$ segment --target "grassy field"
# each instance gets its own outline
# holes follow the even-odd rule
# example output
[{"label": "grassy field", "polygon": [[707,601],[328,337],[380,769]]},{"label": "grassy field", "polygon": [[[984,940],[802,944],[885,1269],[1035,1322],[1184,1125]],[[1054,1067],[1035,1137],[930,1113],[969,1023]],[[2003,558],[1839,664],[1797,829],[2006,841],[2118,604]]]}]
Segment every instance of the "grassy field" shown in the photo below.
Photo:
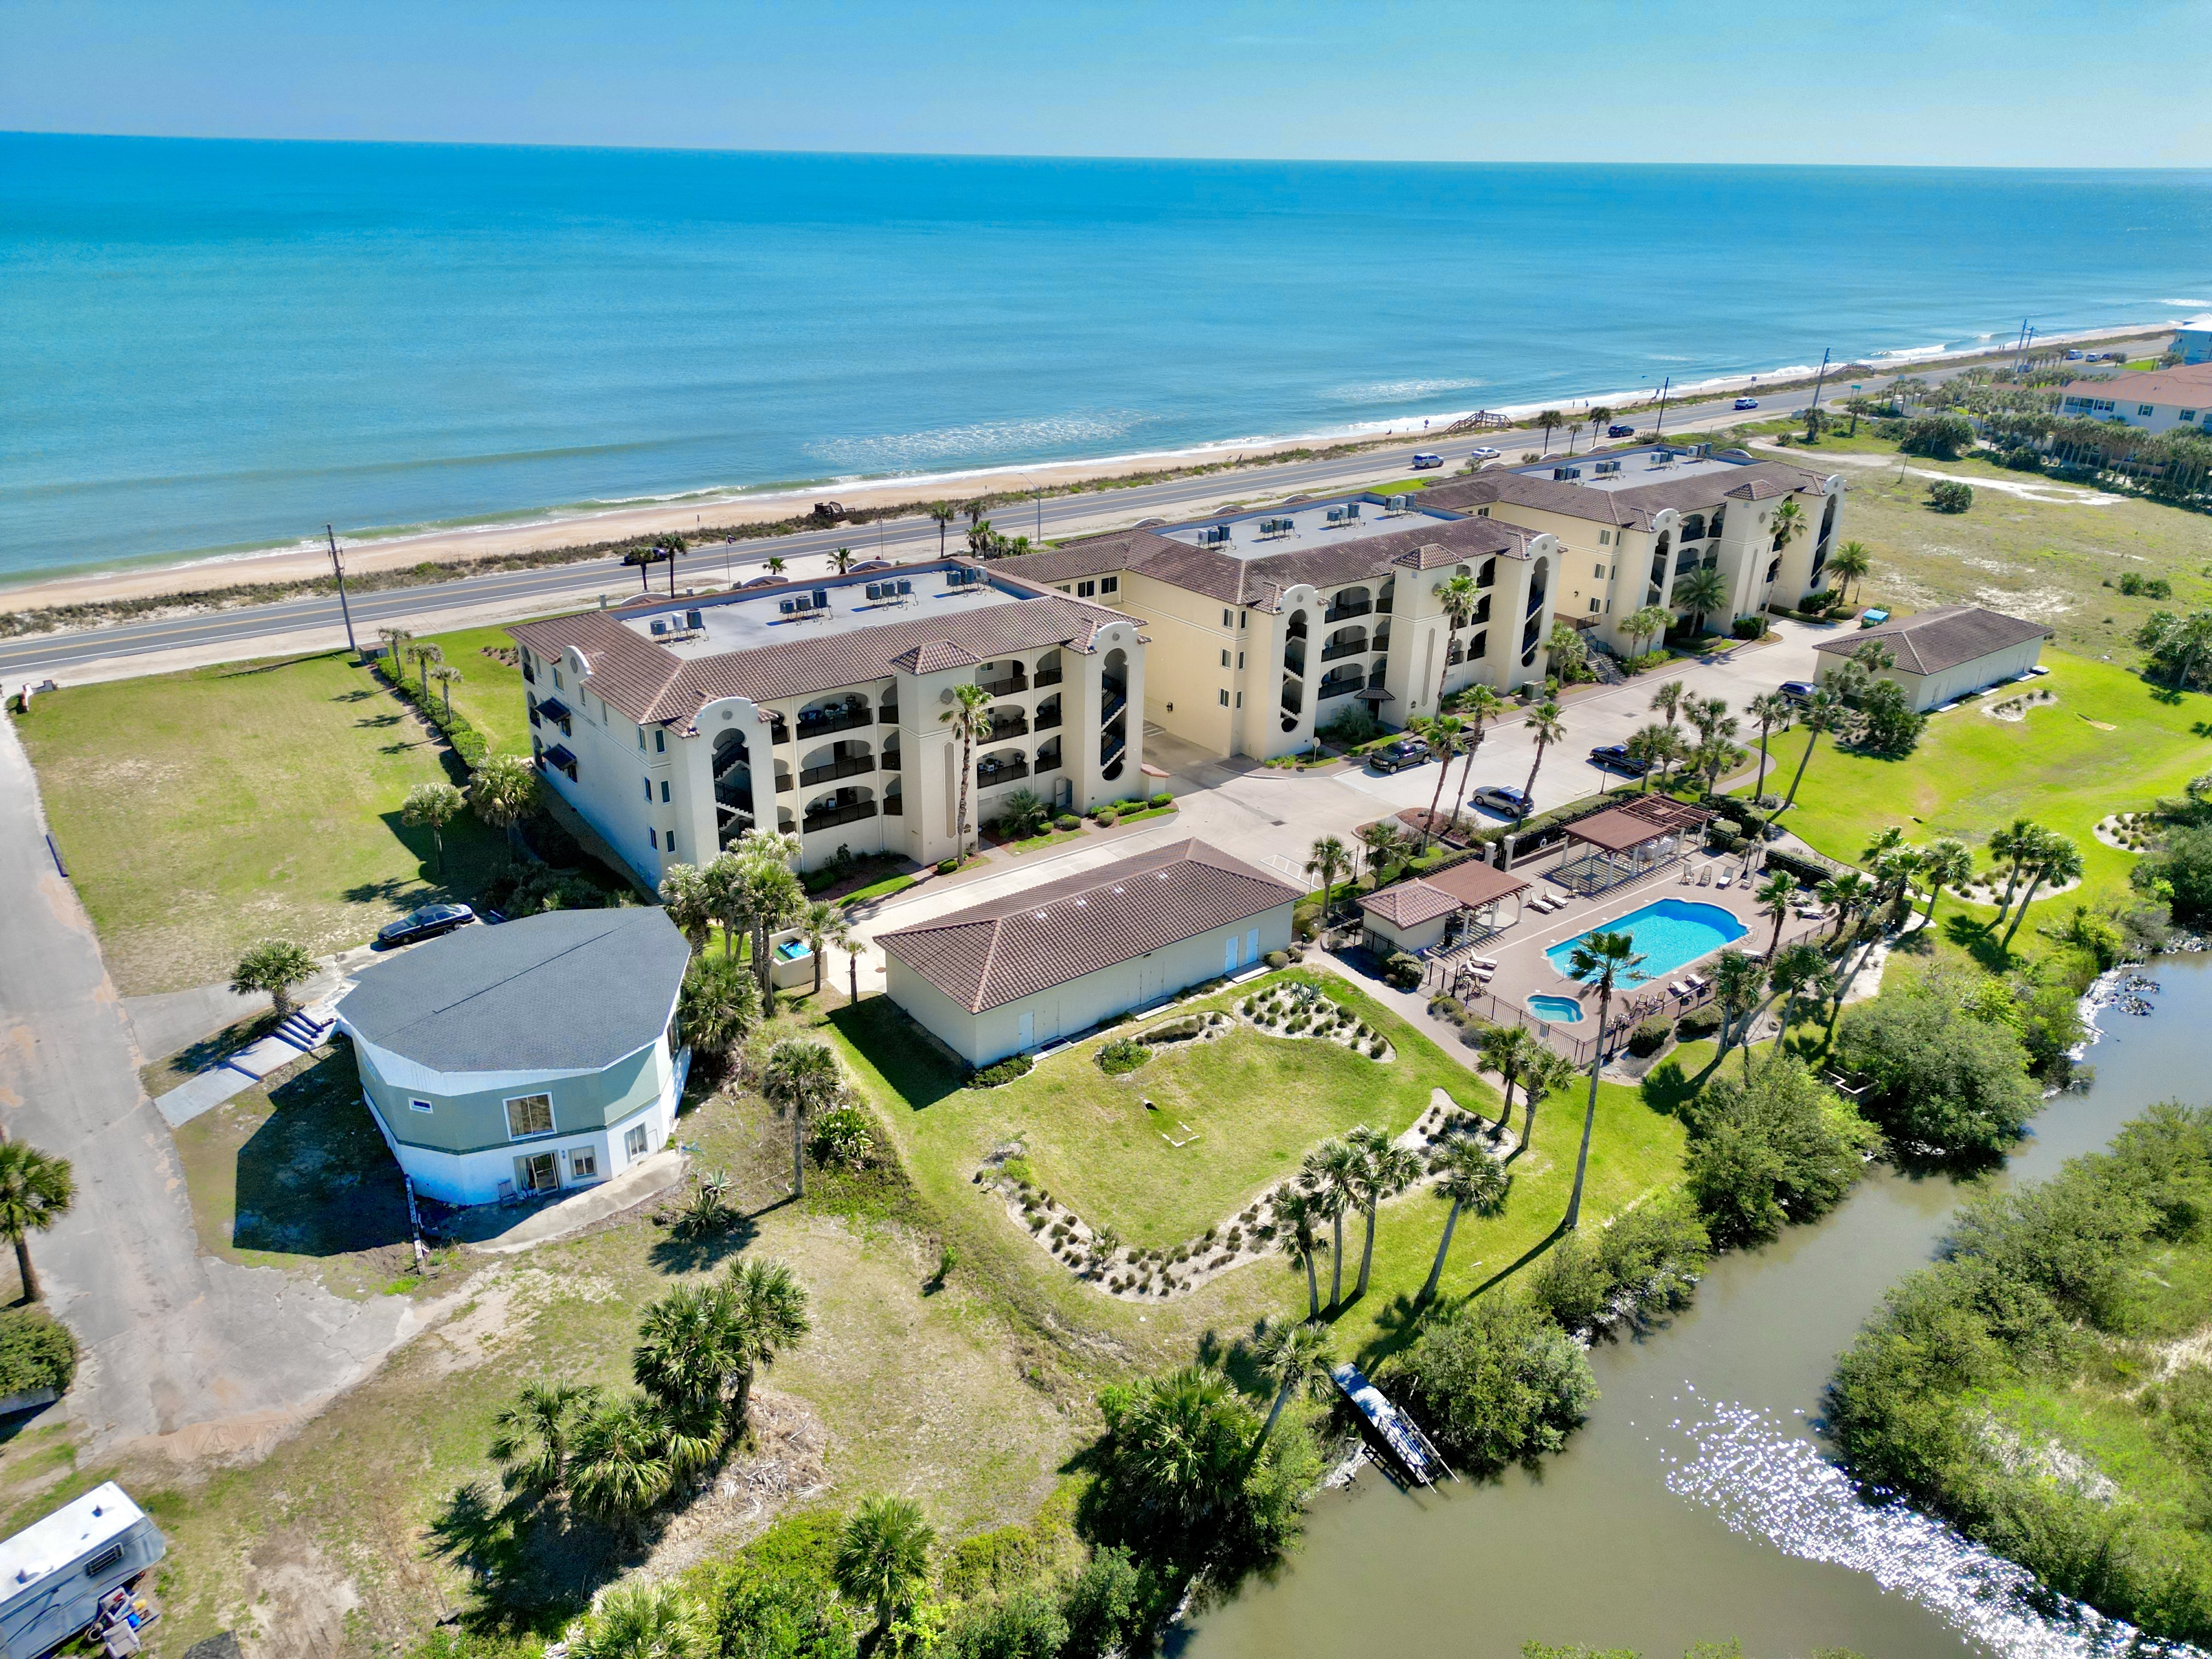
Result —
[{"label": "grassy field", "polygon": [[[1856,440],[1829,436],[1814,448],[1791,447],[1778,457],[1819,468],[1826,459],[1850,485],[1842,535],[1868,545],[1875,568],[1856,592],[1868,603],[1912,611],[1954,603],[1977,604],[2051,624],[2059,646],[2075,653],[2136,662],[2132,635],[2154,609],[2181,611],[2212,604],[2212,518],[2172,506],[2132,497],[2096,507],[2059,499],[2029,500],[1991,486],[2028,486],[2050,497],[2082,497],[2093,493],[2081,486],[2009,471],[1982,459],[1946,463],[1899,457],[1894,443],[1875,438],[1864,424]],[[1921,471],[1936,471],[1977,485],[1973,506],[1964,514],[1937,514],[1927,503],[1929,480]],[[2164,601],[2120,594],[2117,581],[2128,572],[2171,581],[2173,595]],[[1913,469],[1901,482],[1896,467],[1852,464],[1880,458]]]},{"label": "grassy field", "polygon": [[[2086,864],[2083,890],[2036,908],[2121,896],[2136,856],[2097,842],[2091,832],[2095,823],[2113,811],[2148,807],[2159,795],[2178,796],[2189,778],[2212,767],[2204,734],[2212,716],[2212,696],[2192,693],[2176,699],[2116,665],[2047,649],[2043,660],[2053,671],[2036,684],[2057,695],[2057,703],[2033,708],[2019,721],[2001,720],[1980,711],[1994,696],[1932,718],[1913,754],[1894,761],[1837,750],[1824,738],[1787,821],[1793,830],[1830,857],[1856,861],[1868,840],[1889,824],[1901,825],[1912,843],[1953,835],[1978,849],[1993,830],[2023,815],[2075,838]],[[1777,744],[1786,781],[1802,750],[1802,735],[1792,733]]]},{"label": "grassy field", "polygon": [[[1156,1364],[1182,1363],[1206,1331],[1226,1332],[1304,1305],[1304,1276],[1282,1261],[1243,1267],[1170,1301],[1139,1307],[1091,1289],[1059,1267],[972,1178],[994,1147],[1018,1136],[1042,1183],[1082,1213],[1109,1221],[1131,1242],[1179,1240],[1220,1219],[1283,1174],[1320,1138],[1364,1120],[1402,1130],[1427,1103],[1431,1086],[1443,1085],[1457,1103],[1496,1115],[1496,1093],[1382,1004],[1336,977],[1295,969],[1389,1037],[1396,1056],[1387,1066],[1307,1042],[1289,1064],[1276,1054],[1292,1042],[1250,1035],[1162,1054],[1126,1079],[1108,1079],[1091,1058],[1101,1038],[1066,1051],[1013,1086],[969,1091],[885,1000],[873,999],[832,1017],[854,1070],[890,1125],[917,1190],[966,1256],[1002,1283],[1039,1325],[1078,1332],[1080,1343]],[[1462,1219],[1443,1280],[1444,1294],[1464,1296],[1491,1282],[1547,1243],[1565,1206],[1583,1100],[1578,1092],[1540,1104],[1532,1150],[1515,1163],[1512,1200],[1495,1220]],[[1419,1193],[1384,1206],[1379,1223],[1373,1288],[1337,1316],[1339,1351],[1373,1358],[1395,1345],[1435,1251],[1445,1206]],[[1649,1107],[1637,1088],[1602,1086],[1585,1202],[1608,1217],[1679,1180],[1683,1134],[1678,1121]],[[1172,1150],[1141,1119],[1144,1094],[1205,1132],[1194,1145]],[[1222,1007],[1249,993],[1245,988],[1187,1006]],[[1347,1285],[1356,1264],[1357,1228],[1348,1229]]]},{"label": "grassy field", "polygon": [[[519,666],[511,666],[489,653],[491,650],[515,650],[515,642],[505,624],[422,636],[444,650],[446,663],[459,671],[462,678],[451,685],[452,706],[487,737],[494,751],[529,755],[530,747],[526,688]],[[434,681],[434,695],[441,692]]]},{"label": "grassy field", "polygon": [[432,899],[467,896],[505,854],[497,842],[465,815],[447,830],[447,877],[433,878],[430,832],[399,823],[400,803],[416,783],[460,780],[455,762],[421,720],[340,653],[64,689],[43,697],[19,728],[40,776],[46,811],[119,989],[127,995],[179,989],[224,978],[246,945],[269,935],[289,936],[319,955],[365,942],[383,922]]}]

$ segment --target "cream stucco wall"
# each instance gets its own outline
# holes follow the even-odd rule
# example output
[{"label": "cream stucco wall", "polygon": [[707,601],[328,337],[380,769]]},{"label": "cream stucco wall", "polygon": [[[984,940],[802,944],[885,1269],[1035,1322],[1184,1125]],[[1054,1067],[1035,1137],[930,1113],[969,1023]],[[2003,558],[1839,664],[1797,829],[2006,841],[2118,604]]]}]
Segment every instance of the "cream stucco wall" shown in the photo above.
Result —
[{"label": "cream stucco wall", "polygon": [[[1932,675],[1918,675],[1894,669],[1882,671],[1876,678],[1895,683],[1904,690],[1913,709],[1924,712],[1967,693],[2016,678],[2037,664],[2044,641],[2035,638]],[[1825,681],[1837,666],[1831,653],[1823,653],[1820,677]]]}]

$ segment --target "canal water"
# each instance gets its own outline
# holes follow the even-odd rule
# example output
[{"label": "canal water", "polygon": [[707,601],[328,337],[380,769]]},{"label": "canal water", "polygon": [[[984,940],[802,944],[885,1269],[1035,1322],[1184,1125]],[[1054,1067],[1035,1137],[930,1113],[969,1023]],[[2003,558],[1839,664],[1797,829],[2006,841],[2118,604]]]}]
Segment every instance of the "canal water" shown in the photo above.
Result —
[{"label": "canal water", "polygon": [[[1882,1169],[1821,1224],[1794,1230],[1766,1249],[1720,1259],[1687,1313],[1643,1339],[1600,1344],[1591,1358],[1602,1395],[1567,1451],[1534,1472],[1407,1496],[1364,1470],[1358,1488],[1317,1503],[1303,1547],[1275,1578],[1199,1617],[1182,1659],[1281,1659],[1285,1656],[1438,1654],[1510,1659],[1528,1638],[1637,1650],[1651,1659],[1672,1659],[1698,1640],[1740,1637],[1753,1659],[1841,1646],[1875,1659],[1954,1659],[1962,1652],[2050,1659],[2169,1649],[2089,1611],[2035,1594],[2027,1575],[1903,1504],[1869,1505],[1828,1461],[1814,1422],[1835,1358],[1891,1285],[1929,1261],[1964,1192],[1944,1178],[1911,1179]],[[2156,963],[2153,1013],[2103,1011],[2091,1089],[2051,1100],[1999,1181],[2040,1179],[2073,1156],[2098,1149],[2147,1103],[2166,1098],[2212,1101],[2204,1033],[2212,1027],[2212,961],[2185,956]]]}]

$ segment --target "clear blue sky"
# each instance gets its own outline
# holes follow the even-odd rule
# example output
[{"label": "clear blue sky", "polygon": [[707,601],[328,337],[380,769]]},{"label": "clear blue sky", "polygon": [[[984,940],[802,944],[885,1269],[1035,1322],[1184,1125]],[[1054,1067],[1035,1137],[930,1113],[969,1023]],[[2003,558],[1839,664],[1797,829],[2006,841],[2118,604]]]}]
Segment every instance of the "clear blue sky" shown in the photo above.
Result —
[{"label": "clear blue sky", "polygon": [[2202,68],[2212,0],[2101,3],[2095,0],[1782,0],[1765,5],[1698,0],[1275,3],[944,0],[772,6],[701,0],[0,0],[0,129],[177,135],[959,153],[1486,161],[1636,160],[2067,166],[2212,166],[2212,107]]}]

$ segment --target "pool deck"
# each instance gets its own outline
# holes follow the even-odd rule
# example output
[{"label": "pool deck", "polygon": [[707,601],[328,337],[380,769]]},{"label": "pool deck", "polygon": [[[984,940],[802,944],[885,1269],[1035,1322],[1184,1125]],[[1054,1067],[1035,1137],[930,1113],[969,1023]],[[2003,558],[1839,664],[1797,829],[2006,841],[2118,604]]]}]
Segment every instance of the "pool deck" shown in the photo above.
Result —
[{"label": "pool deck", "polygon": [[[1532,878],[1532,894],[1565,899],[1565,907],[1546,915],[1524,906],[1519,922],[1475,950],[1471,955],[1496,959],[1497,969],[1486,988],[1492,998],[1528,1013],[1530,995],[1547,994],[1582,997],[1589,1011],[1580,1023],[1551,1024],[1552,1031],[1573,1039],[1589,1038],[1595,1031],[1595,996],[1554,969],[1544,953],[1549,949],[1661,899],[1672,898],[1713,905],[1735,915],[1749,931],[1734,944],[1748,952],[1765,954],[1774,927],[1755,903],[1760,874],[1741,878],[1742,859],[1702,854],[1594,898],[1581,898],[1547,879],[1556,859],[1516,871]],[[1629,1000],[1658,993],[1723,948],[1717,945],[1714,951],[1628,991]],[[1826,924],[1792,915],[1784,922],[1783,941],[1788,943],[1817,931]],[[1447,978],[1469,958],[1462,957],[1438,969]],[[1713,884],[1699,884],[1697,872],[1710,866]],[[1725,889],[1717,884],[1722,871],[1732,876]]]}]

